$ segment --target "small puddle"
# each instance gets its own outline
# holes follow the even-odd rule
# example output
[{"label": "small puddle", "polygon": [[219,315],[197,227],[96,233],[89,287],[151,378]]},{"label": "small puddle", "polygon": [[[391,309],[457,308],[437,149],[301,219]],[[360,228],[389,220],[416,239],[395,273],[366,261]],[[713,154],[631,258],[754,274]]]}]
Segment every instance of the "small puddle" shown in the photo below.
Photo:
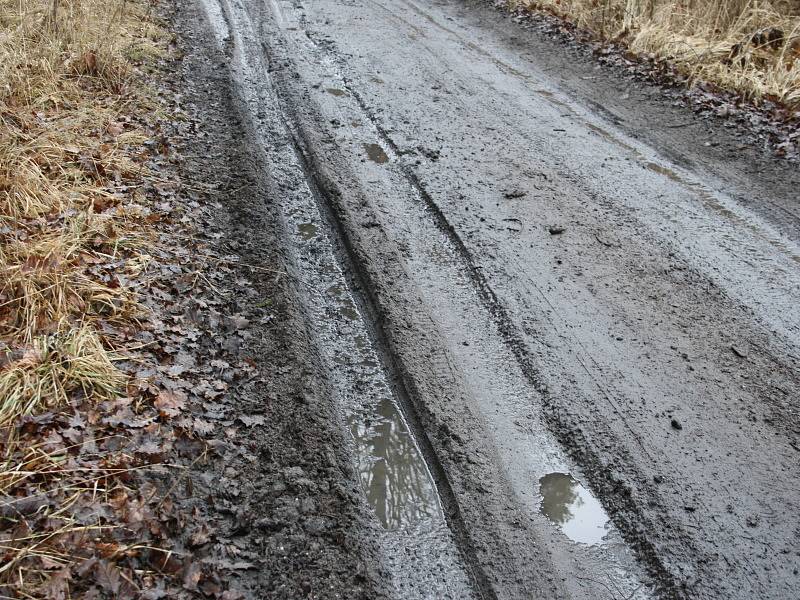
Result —
[{"label": "small puddle", "polygon": [[360,478],[368,500],[385,529],[397,529],[441,514],[435,490],[426,466],[398,410],[390,400],[383,398],[368,416],[351,420],[350,427],[357,446]]},{"label": "small puddle", "polygon": [[651,162],[647,162],[645,165],[648,169],[659,174],[660,174],[677,183],[684,184],[684,180],[677,173],[671,169],[662,166],[656,163]]},{"label": "small puddle", "polygon": [[602,544],[607,531],[608,516],[600,503],[590,492],[569,474],[556,472],[543,476],[540,480],[540,494],[542,498],[540,510],[548,519],[557,524],[570,539],[576,542],[592,545]]},{"label": "small puddle", "polygon": [[[356,405],[348,417],[349,427],[355,441],[357,463],[361,484],[368,502],[383,527],[388,530],[398,530],[426,519],[441,520],[443,516],[434,484],[423,458],[397,405],[384,394],[390,390],[380,385],[373,387],[364,382],[373,380],[380,372],[380,363],[372,348],[365,332],[349,334],[350,327],[358,329],[361,323],[361,316],[343,281],[336,281],[325,290],[334,303],[341,323],[346,322],[350,325],[338,331],[342,345],[333,359],[334,363],[343,367],[347,377],[356,378],[357,382],[353,389]],[[352,340],[352,347],[348,344],[345,340]]]},{"label": "small puddle", "polygon": [[340,305],[338,309],[340,314],[349,321],[357,321],[359,318],[359,314],[356,309],[354,305],[349,300]]},{"label": "small puddle", "polygon": [[335,88],[327,88],[327,92],[335,96],[339,97],[343,96],[347,96],[348,94],[347,92],[341,89]]},{"label": "small puddle", "polygon": [[387,163],[389,159],[387,155],[383,149],[379,144],[364,144],[364,147],[370,160],[378,164],[382,164]]},{"label": "small puddle", "polygon": [[312,223],[302,223],[297,226],[299,233],[303,240],[309,240],[317,237],[318,231],[317,226]]},{"label": "small puddle", "polygon": [[337,298],[341,298],[344,293],[344,291],[341,284],[337,283],[328,288],[327,291],[328,294]]}]

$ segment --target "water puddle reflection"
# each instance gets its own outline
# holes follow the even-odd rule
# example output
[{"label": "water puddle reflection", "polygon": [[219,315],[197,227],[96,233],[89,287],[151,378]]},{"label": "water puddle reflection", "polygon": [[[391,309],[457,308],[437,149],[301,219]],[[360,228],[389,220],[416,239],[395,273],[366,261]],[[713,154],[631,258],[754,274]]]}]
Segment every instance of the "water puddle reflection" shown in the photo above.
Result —
[{"label": "water puddle reflection", "polygon": [[387,155],[383,149],[379,144],[364,144],[364,147],[370,160],[378,164],[382,164],[387,163],[389,159]]},{"label": "water puddle reflection", "polygon": [[589,491],[570,475],[565,473],[551,473],[540,478],[541,512],[560,527],[563,532],[573,541],[591,545],[601,544],[607,532],[608,516],[600,503]]},{"label": "water puddle reflection", "polygon": [[357,446],[360,478],[368,500],[383,526],[388,529],[397,529],[441,514],[435,490],[426,466],[398,410],[389,399],[382,399],[370,414],[351,421],[351,430]]},{"label": "water puddle reflection", "polygon": [[390,390],[380,382],[380,362],[362,326],[360,313],[344,282],[335,281],[325,289],[336,310],[333,320],[339,324],[337,331],[341,346],[332,361],[345,368],[338,372],[355,381],[351,396],[353,403],[348,415],[348,422],[355,444],[358,472],[366,498],[383,527],[388,530],[403,529],[426,519],[433,519],[439,522],[443,518],[437,492],[429,471],[401,413],[390,397]]},{"label": "water puddle reflection", "polygon": [[309,240],[316,237],[318,232],[317,226],[312,223],[303,223],[298,225],[298,230],[303,240]]}]

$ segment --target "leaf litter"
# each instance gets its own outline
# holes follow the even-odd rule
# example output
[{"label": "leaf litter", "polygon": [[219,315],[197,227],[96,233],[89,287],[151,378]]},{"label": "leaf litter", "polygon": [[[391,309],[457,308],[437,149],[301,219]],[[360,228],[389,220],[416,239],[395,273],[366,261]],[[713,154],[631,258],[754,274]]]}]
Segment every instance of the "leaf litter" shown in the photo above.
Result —
[{"label": "leaf litter", "polygon": [[[234,600],[242,596],[221,573],[252,567],[236,549],[213,556],[197,552],[216,538],[212,525],[189,523],[173,499],[189,466],[216,453],[214,440],[206,440],[226,417],[225,405],[214,405],[234,381],[255,377],[256,370],[220,349],[207,364],[198,365],[194,356],[208,350],[200,341],[219,329],[226,345],[237,346],[249,323],[241,314],[229,314],[213,290],[234,271],[197,231],[212,218],[180,176],[181,155],[172,146],[175,123],[185,118],[173,92],[159,78],[175,56],[171,36],[149,2],[88,0],[80,5],[0,0],[10,34],[0,42],[6,88],[0,91],[0,264],[4,276],[0,288],[0,596],[14,598],[174,598],[186,595]],[[188,409],[192,400],[206,405],[202,415]],[[180,540],[190,525],[195,525],[186,546]],[[263,423],[263,418],[252,417],[247,427]]]}]

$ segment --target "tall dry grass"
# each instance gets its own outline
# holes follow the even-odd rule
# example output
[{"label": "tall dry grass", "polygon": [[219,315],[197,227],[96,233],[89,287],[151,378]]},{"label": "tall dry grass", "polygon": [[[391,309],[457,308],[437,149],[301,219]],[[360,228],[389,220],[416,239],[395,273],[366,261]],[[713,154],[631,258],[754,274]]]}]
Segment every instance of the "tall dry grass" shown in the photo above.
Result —
[{"label": "tall dry grass", "polygon": [[[72,403],[92,405],[126,394],[126,379],[116,366],[118,341],[108,337],[115,327],[135,327],[138,314],[136,295],[128,282],[137,278],[146,263],[146,209],[136,200],[143,170],[137,155],[145,138],[139,124],[155,109],[136,72],[146,60],[163,54],[167,34],[148,16],[153,4],[146,0],[0,0],[0,533],[0,594],[12,590],[21,597],[39,597],[55,566],[71,564],[70,537],[93,529],[72,523],[70,508],[84,493],[96,497],[108,480],[77,480],[56,433],[39,443],[29,435],[32,416],[58,411]],[[43,498],[31,517],[13,507],[31,502]],[[49,559],[47,570],[36,567]]]},{"label": "tall dry grass", "polygon": [[132,294],[103,268],[108,264],[129,278],[137,273],[142,262],[126,253],[138,236],[136,207],[124,206],[115,186],[135,177],[140,171],[127,150],[143,138],[134,128],[119,122],[147,100],[138,90],[130,89],[131,55],[157,54],[156,39],[162,34],[146,20],[147,3],[122,0],[0,0],[0,340],[9,352],[23,352],[66,326],[91,328],[95,320],[131,318],[136,308]]},{"label": "tall dry grass", "polygon": [[634,52],[667,59],[692,78],[713,82],[727,89],[738,91],[755,100],[770,98],[795,108],[800,107],[800,0],[512,0],[511,5],[550,12],[604,38],[624,42]]}]

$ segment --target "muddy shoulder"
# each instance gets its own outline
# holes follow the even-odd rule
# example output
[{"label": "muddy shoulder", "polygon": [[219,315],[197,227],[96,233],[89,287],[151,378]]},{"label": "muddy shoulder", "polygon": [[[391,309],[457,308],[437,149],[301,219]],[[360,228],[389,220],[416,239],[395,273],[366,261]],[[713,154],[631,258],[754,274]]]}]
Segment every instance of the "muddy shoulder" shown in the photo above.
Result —
[{"label": "muddy shoulder", "polygon": [[[174,111],[184,117],[170,124],[164,134],[178,159],[173,166],[183,182],[192,182],[177,193],[187,219],[192,220],[198,237],[206,242],[210,258],[189,255],[183,270],[202,274],[191,294],[177,294],[173,317],[200,334],[187,339],[179,355],[189,367],[182,376],[192,384],[186,418],[202,424],[203,439],[181,444],[172,459],[182,467],[182,474],[147,475],[157,487],[171,490],[176,529],[180,532],[176,550],[216,574],[213,591],[225,590],[221,597],[301,598],[310,597],[381,598],[379,569],[374,562],[358,477],[347,452],[343,432],[309,343],[304,317],[298,312],[293,281],[286,271],[275,233],[277,225],[244,133],[228,90],[226,59],[204,29],[202,17],[195,3],[182,3],[164,13],[176,33],[181,58],[167,66],[161,85],[175,96]],[[165,593],[180,595],[198,590],[192,585]]]}]

